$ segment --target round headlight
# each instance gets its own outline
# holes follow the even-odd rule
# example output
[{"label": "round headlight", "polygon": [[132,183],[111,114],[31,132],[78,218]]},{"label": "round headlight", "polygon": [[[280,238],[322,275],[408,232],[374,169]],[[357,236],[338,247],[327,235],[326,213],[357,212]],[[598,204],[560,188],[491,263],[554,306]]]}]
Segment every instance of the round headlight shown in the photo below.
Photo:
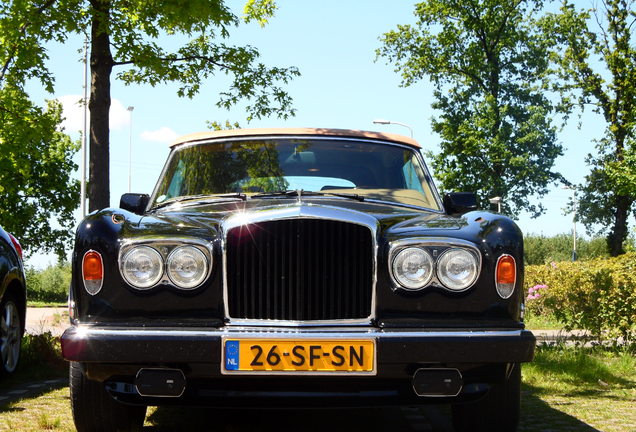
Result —
[{"label": "round headlight", "polygon": [[474,255],[466,250],[457,248],[451,248],[444,252],[439,258],[437,264],[437,275],[440,282],[447,288],[454,291],[461,291],[471,286],[475,281],[478,275],[478,261]]},{"label": "round headlight", "polygon": [[171,281],[178,287],[184,289],[191,289],[195,288],[201,284],[207,275],[208,266],[206,257],[202,251],[195,247],[191,246],[183,246],[175,249],[170,253],[167,262],[168,275]]},{"label": "round headlight", "polygon": [[121,266],[121,271],[124,278],[129,284],[138,289],[147,289],[152,287],[160,281],[163,275],[163,259],[159,252],[152,248],[147,246],[139,246],[130,250],[123,258]]},{"label": "round headlight", "polygon": [[393,276],[400,285],[407,289],[415,290],[423,288],[431,279],[433,275],[433,261],[430,255],[422,249],[414,247],[409,247],[398,252],[393,260],[392,266]]}]

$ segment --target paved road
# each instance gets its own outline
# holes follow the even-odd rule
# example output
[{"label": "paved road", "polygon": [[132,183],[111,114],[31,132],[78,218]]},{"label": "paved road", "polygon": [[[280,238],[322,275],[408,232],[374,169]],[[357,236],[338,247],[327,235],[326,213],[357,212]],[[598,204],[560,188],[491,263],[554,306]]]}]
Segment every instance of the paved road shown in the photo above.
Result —
[{"label": "paved road", "polygon": [[26,332],[32,334],[40,334],[49,330],[53,335],[58,336],[62,334],[69,324],[68,313],[68,308],[48,308],[50,307],[37,308],[29,307],[27,308],[26,323]]}]

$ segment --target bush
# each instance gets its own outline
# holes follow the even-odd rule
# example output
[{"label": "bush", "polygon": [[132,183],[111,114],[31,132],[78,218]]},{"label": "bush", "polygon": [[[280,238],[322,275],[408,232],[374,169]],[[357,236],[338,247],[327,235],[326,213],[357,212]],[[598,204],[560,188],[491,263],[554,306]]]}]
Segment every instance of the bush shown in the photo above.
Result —
[{"label": "bush", "polygon": [[[547,264],[553,261],[570,261],[572,257],[573,240],[571,234],[561,234],[551,237],[531,234],[524,236],[524,258],[527,265]],[[585,260],[609,257],[606,239],[601,237],[597,237],[588,239],[577,237],[577,256],[579,260]]]},{"label": "bush", "polygon": [[32,268],[27,268],[25,272],[27,281],[28,299],[32,301],[49,302],[66,302],[71,279],[71,265],[67,262],[52,265],[42,270],[36,270]]},{"label": "bush", "polygon": [[636,253],[633,252],[614,258],[572,262],[554,262],[544,265],[526,266],[525,286],[528,293],[526,304],[528,314],[533,315],[551,314],[565,325],[566,330],[578,328],[588,330],[598,337],[606,336],[613,337],[621,336],[627,340],[633,340],[636,335]]}]

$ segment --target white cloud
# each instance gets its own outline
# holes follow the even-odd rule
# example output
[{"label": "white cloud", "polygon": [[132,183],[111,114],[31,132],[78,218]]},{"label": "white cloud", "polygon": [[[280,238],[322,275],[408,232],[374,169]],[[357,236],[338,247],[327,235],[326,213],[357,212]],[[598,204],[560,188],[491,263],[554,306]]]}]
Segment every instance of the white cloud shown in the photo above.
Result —
[{"label": "white cloud", "polygon": [[65,95],[56,99],[62,104],[63,110],[63,114],[64,119],[61,126],[68,133],[74,133],[83,130],[83,117],[84,113],[82,100],[82,96],[78,95]]},{"label": "white cloud", "polygon": [[121,130],[130,125],[130,120],[131,114],[123,104],[117,99],[112,99],[111,103],[110,112],[110,120],[109,124],[110,130]]},{"label": "white cloud", "polygon": [[179,136],[176,132],[171,129],[167,127],[162,127],[158,129],[153,131],[145,131],[140,134],[141,138],[145,141],[149,141],[167,143],[171,142]]},{"label": "white cloud", "polygon": [[[79,95],[67,95],[56,98],[63,105],[63,114],[64,120],[61,125],[67,133],[75,133],[83,130],[84,110],[82,101],[83,97]],[[112,99],[110,110],[110,119],[109,124],[110,130],[120,130],[130,125],[130,114],[119,99]],[[87,113],[90,117],[90,113]]]}]

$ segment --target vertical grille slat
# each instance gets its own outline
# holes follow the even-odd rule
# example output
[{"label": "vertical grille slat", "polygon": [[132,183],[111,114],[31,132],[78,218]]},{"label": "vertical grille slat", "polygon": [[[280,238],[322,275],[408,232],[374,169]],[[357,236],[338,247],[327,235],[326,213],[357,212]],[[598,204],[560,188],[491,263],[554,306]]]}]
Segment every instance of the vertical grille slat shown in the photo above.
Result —
[{"label": "vertical grille slat", "polygon": [[231,229],[227,234],[226,251],[228,306],[230,318],[256,320],[310,321],[332,320],[363,319],[370,317],[373,282],[373,243],[370,229],[361,225],[338,221],[319,219],[285,219],[251,224]]}]

